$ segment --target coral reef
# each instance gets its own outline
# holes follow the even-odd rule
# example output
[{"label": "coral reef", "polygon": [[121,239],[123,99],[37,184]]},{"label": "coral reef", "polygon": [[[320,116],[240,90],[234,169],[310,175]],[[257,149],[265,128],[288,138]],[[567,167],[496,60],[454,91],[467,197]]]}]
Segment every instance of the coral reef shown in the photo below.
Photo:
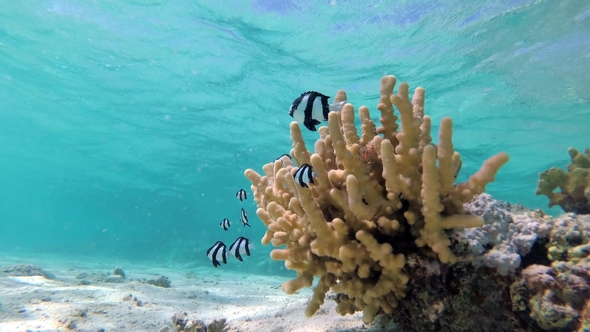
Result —
[{"label": "coral reef", "polygon": [[[558,218],[553,218],[538,211],[492,199],[490,195],[481,194],[465,206],[466,212],[484,217],[485,223],[482,228],[461,230],[453,234],[454,248],[472,256],[449,267],[417,254],[409,254],[405,270],[411,278],[406,287],[406,294],[392,314],[380,317],[376,322],[386,329],[394,324],[404,331],[553,331],[588,331],[590,327],[590,216],[586,215],[567,214]],[[472,237],[477,229],[479,236]]]},{"label": "coral reef", "polygon": [[483,227],[455,231],[451,236],[454,250],[461,259],[452,265],[443,264],[438,260],[427,257],[417,252],[408,255],[405,270],[410,280],[406,287],[406,296],[400,300],[397,308],[390,315],[382,315],[376,322],[385,330],[393,325],[398,326],[401,331],[440,331],[455,332],[482,331],[492,332],[501,331],[544,331],[529,317],[520,317],[514,310],[510,291],[511,285],[519,279],[521,269],[533,264],[548,264],[546,243],[556,221],[539,210],[530,210],[525,207],[495,200],[489,195],[484,193],[475,197],[471,202],[464,204],[465,212],[484,218]]},{"label": "coral reef", "polygon": [[[493,181],[498,169],[508,161],[508,154],[500,153],[488,159],[480,169],[465,182],[454,184],[461,165],[461,157],[454,149],[452,139],[452,120],[444,117],[440,125],[438,146],[431,142],[431,117],[424,115],[424,90],[418,87],[410,100],[408,84],[402,83],[394,95],[395,76],[384,76],[381,81],[381,97],[377,108],[381,113],[379,128],[372,121],[367,107],[360,107],[361,135],[356,131],[354,106],[346,103],[341,112],[329,114],[328,126],[319,128],[320,137],[315,144],[315,153],[308,152],[297,122],[290,123],[293,146],[291,153],[298,166],[309,163],[315,172],[314,183],[306,189],[295,182],[293,175],[297,169],[287,161],[270,163],[263,166],[264,176],[248,168],[244,174],[251,182],[255,200],[258,206],[257,215],[268,228],[261,243],[280,247],[271,252],[272,259],[285,261],[286,268],[297,271],[297,277],[282,284],[283,291],[290,295],[304,287],[311,287],[315,276],[320,277],[305,312],[307,316],[313,315],[323,303],[327,292],[331,289],[337,294],[337,312],[343,315],[362,310],[364,322],[371,322],[379,311],[392,314],[417,281],[410,265],[414,262],[423,260],[437,269],[446,270],[453,264],[465,259],[457,254],[469,255],[469,251],[457,247],[449,230],[484,226],[484,217],[465,213],[464,204],[485,191],[486,184]],[[334,101],[346,100],[345,91],[339,91]],[[393,106],[399,110],[400,127]]]},{"label": "coral reef", "polygon": [[532,264],[525,268],[518,279],[511,285],[511,293],[514,311],[527,320],[545,330],[556,331],[590,331],[590,215],[567,214],[551,222],[552,228],[544,242],[549,262],[545,264]]},{"label": "coral reef", "polygon": [[520,205],[513,205],[495,200],[489,194],[481,194],[477,198],[465,205],[466,210],[473,214],[482,216],[484,220],[483,227],[460,230],[459,234],[469,241],[468,250],[472,254],[471,263],[476,266],[483,266],[496,269],[501,276],[506,276],[510,274],[514,274],[521,265],[522,257],[528,255],[539,238],[546,238],[552,226],[551,219],[540,210],[532,211]]},{"label": "coral reef", "polygon": [[[555,167],[540,173],[536,191],[536,195],[546,195],[549,199],[549,208],[557,204],[566,212],[573,212],[583,214],[590,214],[590,149],[586,148],[584,153],[579,153],[575,148],[569,148],[568,151],[572,162],[567,167],[567,171]],[[559,187],[560,192],[553,192]]]},{"label": "coral reef", "polygon": [[406,288],[407,295],[399,301],[398,307],[389,315],[381,315],[381,320],[388,320],[388,324],[384,326],[383,331],[392,330],[391,326],[396,326],[399,331],[434,332],[463,332],[480,331],[484,332],[511,331],[517,331],[521,326],[512,311],[509,288],[513,279],[507,276],[500,276],[496,271],[485,268],[477,268],[463,261],[452,265],[444,265],[435,260],[428,260],[421,258],[416,253],[408,257],[407,273],[411,276]]}]

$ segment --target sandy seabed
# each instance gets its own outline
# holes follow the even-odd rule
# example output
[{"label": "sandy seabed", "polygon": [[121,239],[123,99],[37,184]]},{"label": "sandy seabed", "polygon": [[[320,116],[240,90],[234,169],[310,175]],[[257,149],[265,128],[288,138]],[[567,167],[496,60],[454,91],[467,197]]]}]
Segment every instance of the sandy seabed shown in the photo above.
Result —
[{"label": "sandy seabed", "polygon": [[[327,299],[321,309],[314,317],[306,318],[303,312],[312,294],[312,289],[304,289],[294,295],[287,295],[279,288],[287,278],[259,275],[233,273],[210,267],[202,267],[195,269],[170,269],[120,263],[113,265],[98,262],[92,263],[81,261],[0,257],[0,332],[39,331],[165,331],[166,326],[170,331],[175,331],[171,319],[177,312],[186,312],[189,318],[201,320],[208,324],[215,319],[227,319],[228,331],[294,332],[299,331],[369,331],[373,330],[362,323],[361,313],[342,317],[336,313],[334,301]],[[15,276],[22,273],[9,272],[12,268],[31,264],[55,276],[53,280],[40,275],[24,276]],[[155,280],[164,275],[172,282],[169,288],[159,287],[146,283],[147,279]],[[125,280],[112,274],[115,266],[120,266],[125,274]]]}]

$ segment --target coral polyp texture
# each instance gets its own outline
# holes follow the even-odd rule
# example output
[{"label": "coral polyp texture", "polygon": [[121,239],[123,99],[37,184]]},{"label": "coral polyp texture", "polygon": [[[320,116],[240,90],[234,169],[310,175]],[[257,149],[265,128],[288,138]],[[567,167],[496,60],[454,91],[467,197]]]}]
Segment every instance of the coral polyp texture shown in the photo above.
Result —
[{"label": "coral polyp texture", "polygon": [[[539,174],[539,179],[536,191],[536,195],[546,195],[549,199],[549,208],[557,204],[566,212],[573,212],[583,214],[590,214],[590,149],[586,148],[584,153],[579,152],[573,148],[569,148],[568,151],[572,162],[567,167],[567,171],[554,167]],[[559,188],[559,192],[554,191]]]},{"label": "coral polyp texture", "polygon": [[[293,176],[298,168],[285,159],[263,165],[264,176],[249,168],[244,175],[251,181],[259,219],[268,227],[261,243],[279,247],[271,252],[271,259],[285,261],[286,268],[297,271],[297,277],[282,284],[282,290],[290,295],[304,287],[311,287],[315,276],[319,279],[305,313],[309,317],[319,309],[330,289],[337,294],[337,312],[343,315],[362,310],[364,322],[371,322],[380,310],[390,314],[405,295],[410,275],[404,271],[408,255],[418,253],[427,259],[437,258],[442,263],[453,264],[458,260],[448,230],[478,227],[484,224],[483,217],[466,213],[463,204],[472,200],[474,196],[483,193],[487,184],[493,181],[497,172],[509,159],[507,153],[500,153],[486,160],[481,168],[465,182],[454,184],[461,165],[461,157],[454,149],[452,138],[452,122],[450,118],[442,118],[437,145],[431,139],[431,118],[424,114],[424,90],[418,87],[410,100],[408,83],[401,83],[395,94],[396,77],[387,75],[381,79],[380,98],[377,108],[381,112],[379,128],[372,120],[367,107],[363,106],[357,110],[361,125],[360,136],[356,125],[354,105],[346,104],[341,111],[329,113],[328,126],[319,128],[320,138],[316,141],[314,154],[307,149],[298,124],[294,121],[290,126],[293,143],[291,154],[298,166],[309,163],[315,173],[313,182],[306,188],[295,181]],[[335,102],[346,100],[345,91],[338,91]]]},{"label": "coral polyp texture", "polygon": [[546,229],[549,231],[544,239],[540,237],[547,252],[547,261],[532,264],[523,269],[518,278],[510,287],[511,298],[513,303],[513,311],[521,316],[524,320],[532,321],[543,330],[552,331],[577,331],[581,332],[590,330],[590,215],[569,213],[553,220],[548,220]]}]

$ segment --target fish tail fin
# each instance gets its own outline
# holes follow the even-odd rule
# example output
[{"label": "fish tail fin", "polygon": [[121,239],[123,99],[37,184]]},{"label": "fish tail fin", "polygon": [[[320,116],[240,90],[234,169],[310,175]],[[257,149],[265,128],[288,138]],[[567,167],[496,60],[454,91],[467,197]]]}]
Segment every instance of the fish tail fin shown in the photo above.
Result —
[{"label": "fish tail fin", "polygon": [[462,165],[462,160],[459,160],[459,162],[457,166],[455,171],[454,178],[456,180],[460,172]]},{"label": "fish tail fin", "polygon": [[329,105],[329,111],[333,112],[337,112],[341,111],[343,107],[347,102],[345,99],[344,101],[342,101],[332,104]]}]

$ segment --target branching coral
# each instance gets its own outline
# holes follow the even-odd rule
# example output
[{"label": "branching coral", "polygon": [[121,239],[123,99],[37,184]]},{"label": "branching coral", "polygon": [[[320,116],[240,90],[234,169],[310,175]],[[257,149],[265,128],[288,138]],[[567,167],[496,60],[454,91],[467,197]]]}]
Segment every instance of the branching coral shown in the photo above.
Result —
[{"label": "branching coral", "polygon": [[[567,172],[561,169],[553,167],[543,172],[539,173],[539,179],[536,191],[536,195],[546,195],[549,199],[549,208],[557,204],[566,212],[574,212],[584,214],[590,214],[590,149],[587,148],[583,154],[572,148],[568,149],[572,163],[567,166]],[[559,187],[560,192],[553,192]]]},{"label": "branching coral", "polygon": [[[315,173],[314,183],[305,189],[292,178],[298,167],[278,161],[263,166],[264,176],[248,168],[244,175],[251,181],[258,215],[267,228],[261,243],[280,247],[271,252],[272,259],[285,261],[286,268],[297,271],[297,278],[283,283],[282,288],[289,295],[304,287],[311,287],[315,276],[320,278],[305,313],[312,316],[323,303],[326,293],[331,289],[338,294],[337,311],[343,315],[362,310],[364,322],[371,322],[380,309],[390,314],[404,295],[409,278],[404,269],[407,254],[419,252],[439,259],[443,263],[454,263],[458,259],[452,250],[447,230],[482,226],[483,218],[465,213],[463,204],[484,191],[486,184],[493,181],[498,169],[508,161],[508,154],[500,153],[488,159],[480,169],[465,182],[454,185],[456,176],[461,166],[461,159],[452,142],[452,120],[445,117],[441,122],[438,145],[431,143],[431,117],[424,115],[424,90],[418,87],[410,100],[408,84],[402,83],[395,94],[396,77],[386,76],[381,79],[381,97],[377,108],[381,113],[379,128],[372,121],[367,107],[360,107],[358,111],[361,124],[361,136],[356,129],[354,107],[347,103],[340,113],[329,113],[328,126],[319,128],[320,137],[315,144],[315,153],[308,152],[298,124],[294,122],[290,125],[293,144],[291,154],[298,166],[310,163]],[[345,91],[339,91],[334,101],[346,100]],[[399,111],[400,128],[393,107]]]}]

